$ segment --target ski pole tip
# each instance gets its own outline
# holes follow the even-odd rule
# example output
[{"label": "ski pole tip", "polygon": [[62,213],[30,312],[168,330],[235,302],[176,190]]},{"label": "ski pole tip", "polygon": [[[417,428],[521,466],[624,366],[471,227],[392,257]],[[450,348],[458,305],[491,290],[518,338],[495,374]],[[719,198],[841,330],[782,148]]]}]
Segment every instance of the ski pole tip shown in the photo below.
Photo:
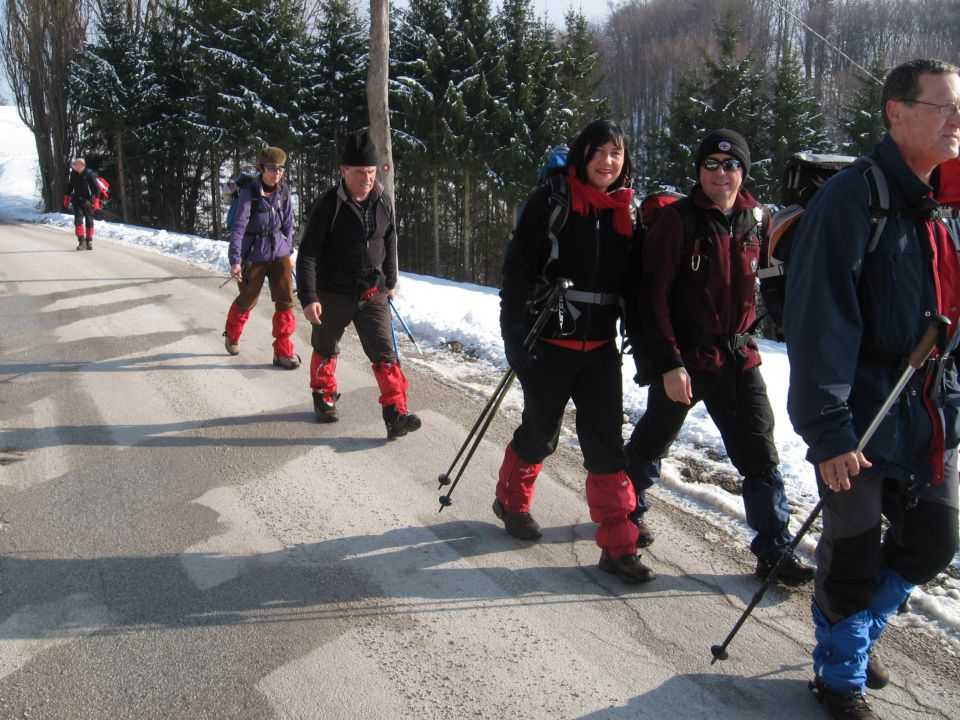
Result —
[{"label": "ski pole tip", "polygon": [[711,648],[711,653],[713,657],[711,661],[711,665],[714,664],[718,660],[727,660],[729,656],[727,652],[723,646],[719,645],[712,645]]}]

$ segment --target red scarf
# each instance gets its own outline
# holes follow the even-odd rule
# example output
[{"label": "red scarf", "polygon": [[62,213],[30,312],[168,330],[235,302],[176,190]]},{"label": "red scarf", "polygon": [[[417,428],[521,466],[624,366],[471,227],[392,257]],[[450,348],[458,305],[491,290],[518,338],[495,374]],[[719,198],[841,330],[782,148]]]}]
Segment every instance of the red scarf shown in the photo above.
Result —
[{"label": "red scarf", "polygon": [[574,169],[570,168],[568,172],[568,181],[572,191],[572,209],[585,218],[592,210],[595,214],[604,209],[614,209],[613,225],[615,232],[628,238],[633,236],[633,224],[630,209],[633,196],[633,190],[629,188],[621,188],[608,193],[578,179]]}]

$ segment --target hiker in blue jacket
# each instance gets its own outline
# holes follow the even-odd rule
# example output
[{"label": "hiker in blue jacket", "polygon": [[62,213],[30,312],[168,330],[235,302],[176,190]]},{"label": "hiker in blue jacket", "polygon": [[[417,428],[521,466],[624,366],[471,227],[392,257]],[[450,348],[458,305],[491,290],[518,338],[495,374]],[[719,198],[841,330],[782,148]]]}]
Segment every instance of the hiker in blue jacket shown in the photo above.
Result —
[{"label": "hiker in blue jacket", "polygon": [[257,303],[265,280],[269,283],[271,298],[275,306],[273,321],[273,365],[285,369],[298,369],[301,359],[295,354],[292,338],[296,325],[294,311],[292,245],[294,217],[289,188],[283,180],[287,155],[281,148],[265,147],[257,153],[258,176],[240,191],[235,218],[231,227],[230,244],[228,254],[231,277],[238,282],[239,294],[229,310],[224,333],[226,350],[233,356],[240,352],[239,339],[251,312]]},{"label": "hiker in blue jacket", "polygon": [[[857,452],[858,440],[893,389],[904,361],[938,313],[953,321],[944,354],[953,355],[953,333],[960,318],[960,262],[956,245],[957,229],[931,216],[936,207],[937,165],[957,156],[960,145],[960,75],[957,67],[936,60],[914,60],[890,71],[882,91],[882,115],[888,132],[870,155],[887,177],[892,211],[874,248],[867,247],[872,228],[868,189],[862,173],[851,167],[838,173],[815,195],[800,222],[791,251],[785,307],[785,328],[791,369],[788,408],[792,424],[805,441],[824,502],[822,532],[818,543],[813,614],[816,644],[813,651],[814,689],[831,718],[878,718],[863,693],[886,684],[887,673],[872,650],[888,620],[916,586],[932,579],[949,564],[958,546],[958,480],[957,447],[960,442],[960,387],[952,356],[939,375],[934,362],[915,374],[862,452]],[[882,532],[881,515],[889,521],[888,531]]]}]

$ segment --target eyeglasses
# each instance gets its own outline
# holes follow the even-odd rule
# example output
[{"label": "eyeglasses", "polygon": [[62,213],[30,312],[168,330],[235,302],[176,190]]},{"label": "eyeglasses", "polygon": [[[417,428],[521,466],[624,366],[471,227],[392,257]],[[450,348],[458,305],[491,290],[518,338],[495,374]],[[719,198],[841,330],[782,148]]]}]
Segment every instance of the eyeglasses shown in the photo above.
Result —
[{"label": "eyeglasses", "polygon": [[281,172],[285,170],[285,166],[281,164],[265,164],[263,169],[275,172]]},{"label": "eyeglasses", "polygon": [[709,171],[715,171],[722,167],[725,172],[730,172],[741,169],[743,166],[742,162],[738,159],[732,158],[721,160],[714,158],[707,158],[700,163],[702,167]]},{"label": "eyeglasses", "polygon": [[929,106],[936,108],[939,115],[944,118],[951,118],[958,114],[960,110],[956,104],[952,103],[939,104],[918,100],[902,99],[901,102],[915,104],[919,104]]}]

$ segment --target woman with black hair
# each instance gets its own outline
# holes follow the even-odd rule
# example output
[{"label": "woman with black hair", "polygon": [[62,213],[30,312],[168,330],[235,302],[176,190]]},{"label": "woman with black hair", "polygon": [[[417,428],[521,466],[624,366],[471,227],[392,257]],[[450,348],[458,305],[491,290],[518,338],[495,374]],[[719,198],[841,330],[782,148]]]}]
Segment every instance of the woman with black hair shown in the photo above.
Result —
[{"label": "woman with black hair", "polygon": [[[639,560],[636,548],[638,529],[626,516],[635,508],[635,492],[624,471],[626,464],[622,438],[622,383],[620,354],[615,341],[629,253],[634,234],[629,152],[623,130],[610,120],[596,120],[583,129],[572,144],[562,176],[536,188],[521,212],[504,254],[500,325],[507,359],[519,378],[524,398],[522,421],[506,450],[492,507],[510,535],[527,540],[540,538],[540,528],[530,513],[535,483],[544,459],[556,449],[565,408],[571,399],[576,407],[576,428],[587,472],[586,495],[592,519],[599,524],[595,539],[602,551],[599,567],[630,584],[654,580],[654,573]],[[572,280],[562,318],[552,315],[531,354],[524,349],[524,339],[542,308],[535,301],[560,278]],[[551,216],[558,184],[566,194],[570,212],[561,230],[551,239]]]}]

